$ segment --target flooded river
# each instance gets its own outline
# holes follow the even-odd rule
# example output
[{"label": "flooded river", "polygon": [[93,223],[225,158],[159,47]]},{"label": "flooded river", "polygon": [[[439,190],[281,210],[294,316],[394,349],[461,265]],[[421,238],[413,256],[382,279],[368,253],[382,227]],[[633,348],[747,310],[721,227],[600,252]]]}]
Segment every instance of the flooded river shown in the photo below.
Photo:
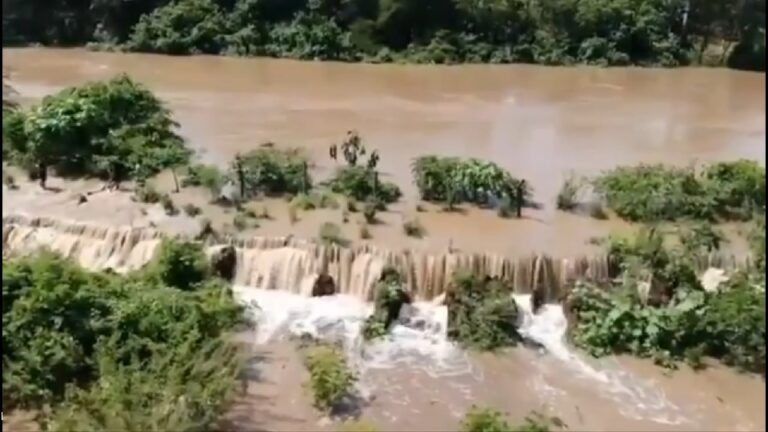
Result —
[{"label": "flooded river", "polygon": [[[369,65],[212,57],[173,57],[131,54],[94,53],[82,50],[3,49],[4,66],[11,69],[11,81],[23,96],[39,97],[66,86],[125,72],[149,86],[168,102],[191,145],[207,160],[225,164],[235,153],[252,149],[265,141],[310,149],[321,177],[334,167],[327,155],[329,144],[340,141],[349,129],[359,130],[367,147],[379,149],[382,170],[404,190],[407,205],[394,209],[406,214],[416,194],[410,175],[410,161],[419,154],[471,156],[492,160],[529,181],[543,210],[529,213],[528,220],[503,221],[492,214],[470,211],[467,216],[435,212],[419,215],[431,234],[423,241],[445,247],[450,236],[455,247],[477,250],[492,247],[504,253],[539,251],[568,256],[584,250],[588,238],[616,229],[622,225],[557,212],[552,204],[565,176],[571,171],[588,175],[623,164],[662,162],[679,164],[746,157],[765,162],[765,75],[718,69],[551,68],[547,67],[474,65],[450,67],[436,66]],[[271,233],[315,233],[319,221],[293,228],[283,225],[270,227]],[[400,237],[400,219],[391,220],[397,232],[382,232],[378,239]],[[392,246],[402,246],[406,241],[399,238]],[[453,228],[461,222],[461,233]]]}]

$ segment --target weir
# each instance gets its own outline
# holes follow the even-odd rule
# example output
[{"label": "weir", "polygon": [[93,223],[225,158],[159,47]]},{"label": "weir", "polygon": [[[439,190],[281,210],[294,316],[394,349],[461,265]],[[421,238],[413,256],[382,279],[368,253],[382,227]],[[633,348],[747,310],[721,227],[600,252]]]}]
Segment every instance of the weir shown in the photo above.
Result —
[{"label": "weir", "polygon": [[[515,294],[537,293],[548,302],[559,302],[576,279],[606,281],[616,276],[618,270],[607,255],[560,258],[537,254],[515,258],[486,253],[430,253],[414,250],[391,251],[368,244],[346,247],[327,245],[291,237],[263,237],[233,238],[208,243],[209,252],[224,244],[236,247],[237,261],[233,284],[268,290],[284,290],[308,296],[318,275],[325,274],[334,278],[337,293],[348,295],[364,301],[372,301],[374,284],[385,266],[395,266],[406,278],[407,287],[417,300],[428,301],[443,295],[455,271],[468,271],[500,278],[508,282]],[[99,270],[109,268],[121,272],[137,269],[148,262],[162,239],[172,235],[153,228],[120,226],[110,227],[49,218],[9,215],[3,217],[3,254],[26,254],[44,248],[56,251],[90,269]],[[710,267],[731,268],[736,265],[736,258],[713,255],[700,265],[702,270]]]}]

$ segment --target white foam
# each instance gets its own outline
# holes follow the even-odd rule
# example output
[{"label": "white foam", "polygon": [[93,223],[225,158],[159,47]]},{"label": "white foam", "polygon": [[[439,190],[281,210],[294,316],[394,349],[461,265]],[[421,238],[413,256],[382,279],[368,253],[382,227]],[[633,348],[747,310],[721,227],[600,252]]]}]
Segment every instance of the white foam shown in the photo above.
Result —
[{"label": "white foam", "polygon": [[362,374],[369,369],[388,369],[404,365],[421,370],[433,377],[441,377],[465,374],[472,371],[467,354],[447,340],[447,308],[431,303],[416,303],[404,307],[399,321],[392,328],[389,335],[372,343],[363,344],[361,330],[363,322],[373,312],[373,305],[365,303],[352,296],[338,295],[319,297],[305,297],[284,291],[256,289],[251,287],[235,286],[233,290],[237,299],[250,306],[249,311],[257,321],[257,343],[263,343],[282,337],[309,334],[315,337],[343,340],[350,360]]},{"label": "white foam", "polygon": [[617,402],[621,413],[629,418],[651,420],[658,423],[674,425],[689,423],[688,419],[682,415],[681,408],[669,401],[662,389],[654,387],[653,383],[643,380],[627,371],[620,369],[617,365],[601,364],[601,370],[596,369],[581,356],[568,347],[565,340],[565,334],[567,330],[567,321],[561,305],[545,304],[533,315],[530,295],[515,295],[514,298],[523,313],[520,331],[522,335],[542,345],[548,353],[560,360],[583,378],[599,382],[613,400]]}]

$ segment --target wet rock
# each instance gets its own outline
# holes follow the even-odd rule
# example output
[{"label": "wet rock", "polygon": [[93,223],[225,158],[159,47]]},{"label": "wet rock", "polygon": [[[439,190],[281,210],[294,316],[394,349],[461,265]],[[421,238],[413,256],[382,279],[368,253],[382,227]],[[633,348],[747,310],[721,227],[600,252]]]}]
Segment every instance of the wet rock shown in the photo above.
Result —
[{"label": "wet rock", "polygon": [[334,279],[330,275],[322,274],[317,277],[313,286],[311,295],[314,297],[327,296],[334,295],[336,292],[336,287]]},{"label": "wet rock", "polygon": [[88,202],[86,195],[82,194],[78,194],[77,199],[77,205],[79,205]]},{"label": "wet rock", "polygon": [[219,246],[211,253],[211,265],[213,270],[216,275],[226,280],[231,281],[235,275],[237,260],[237,255],[234,246],[230,245],[222,245],[224,246]]}]

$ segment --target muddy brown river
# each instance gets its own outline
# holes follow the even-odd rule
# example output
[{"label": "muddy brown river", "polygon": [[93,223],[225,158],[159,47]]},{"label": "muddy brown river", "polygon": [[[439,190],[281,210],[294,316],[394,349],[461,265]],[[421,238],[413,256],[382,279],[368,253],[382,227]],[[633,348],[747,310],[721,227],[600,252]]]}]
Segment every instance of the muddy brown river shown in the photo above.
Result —
[{"label": "muddy brown river", "polygon": [[[552,68],[548,67],[475,65],[458,67],[348,64],[217,57],[175,57],[46,49],[3,49],[4,66],[11,71],[11,82],[24,97],[35,99],[67,86],[126,72],[150,87],[168,102],[189,141],[203,159],[224,164],[236,153],[251,149],[268,140],[282,146],[303,146],[311,152],[321,178],[334,168],[326,153],[329,144],[340,141],[349,129],[360,131],[367,147],[379,149],[384,174],[403,188],[406,200],[373,232],[377,240],[394,247],[418,245],[483,250],[494,249],[505,254],[524,254],[536,251],[569,257],[585,251],[589,238],[620,229],[626,225],[615,221],[600,221],[555,211],[553,203],[562,181],[570,172],[587,175],[622,164],[657,162],[681,164],[746,157],[765,162],[765,75],[720,69]],[[469,210],[469,214],[457,215],[436,211],[418,215],[430,234],[422,240],[403,239],[400,224],[413,211],[416,192],[409,171],[412,158],[426,154],[472,156],[492,160],[529,181],[544,209],[528,212],[525,220],[501,220],[492,213]],[[324,216],[311,215],[295,226],[276,223],[262,227],[270,234],[314,235]]]}]

